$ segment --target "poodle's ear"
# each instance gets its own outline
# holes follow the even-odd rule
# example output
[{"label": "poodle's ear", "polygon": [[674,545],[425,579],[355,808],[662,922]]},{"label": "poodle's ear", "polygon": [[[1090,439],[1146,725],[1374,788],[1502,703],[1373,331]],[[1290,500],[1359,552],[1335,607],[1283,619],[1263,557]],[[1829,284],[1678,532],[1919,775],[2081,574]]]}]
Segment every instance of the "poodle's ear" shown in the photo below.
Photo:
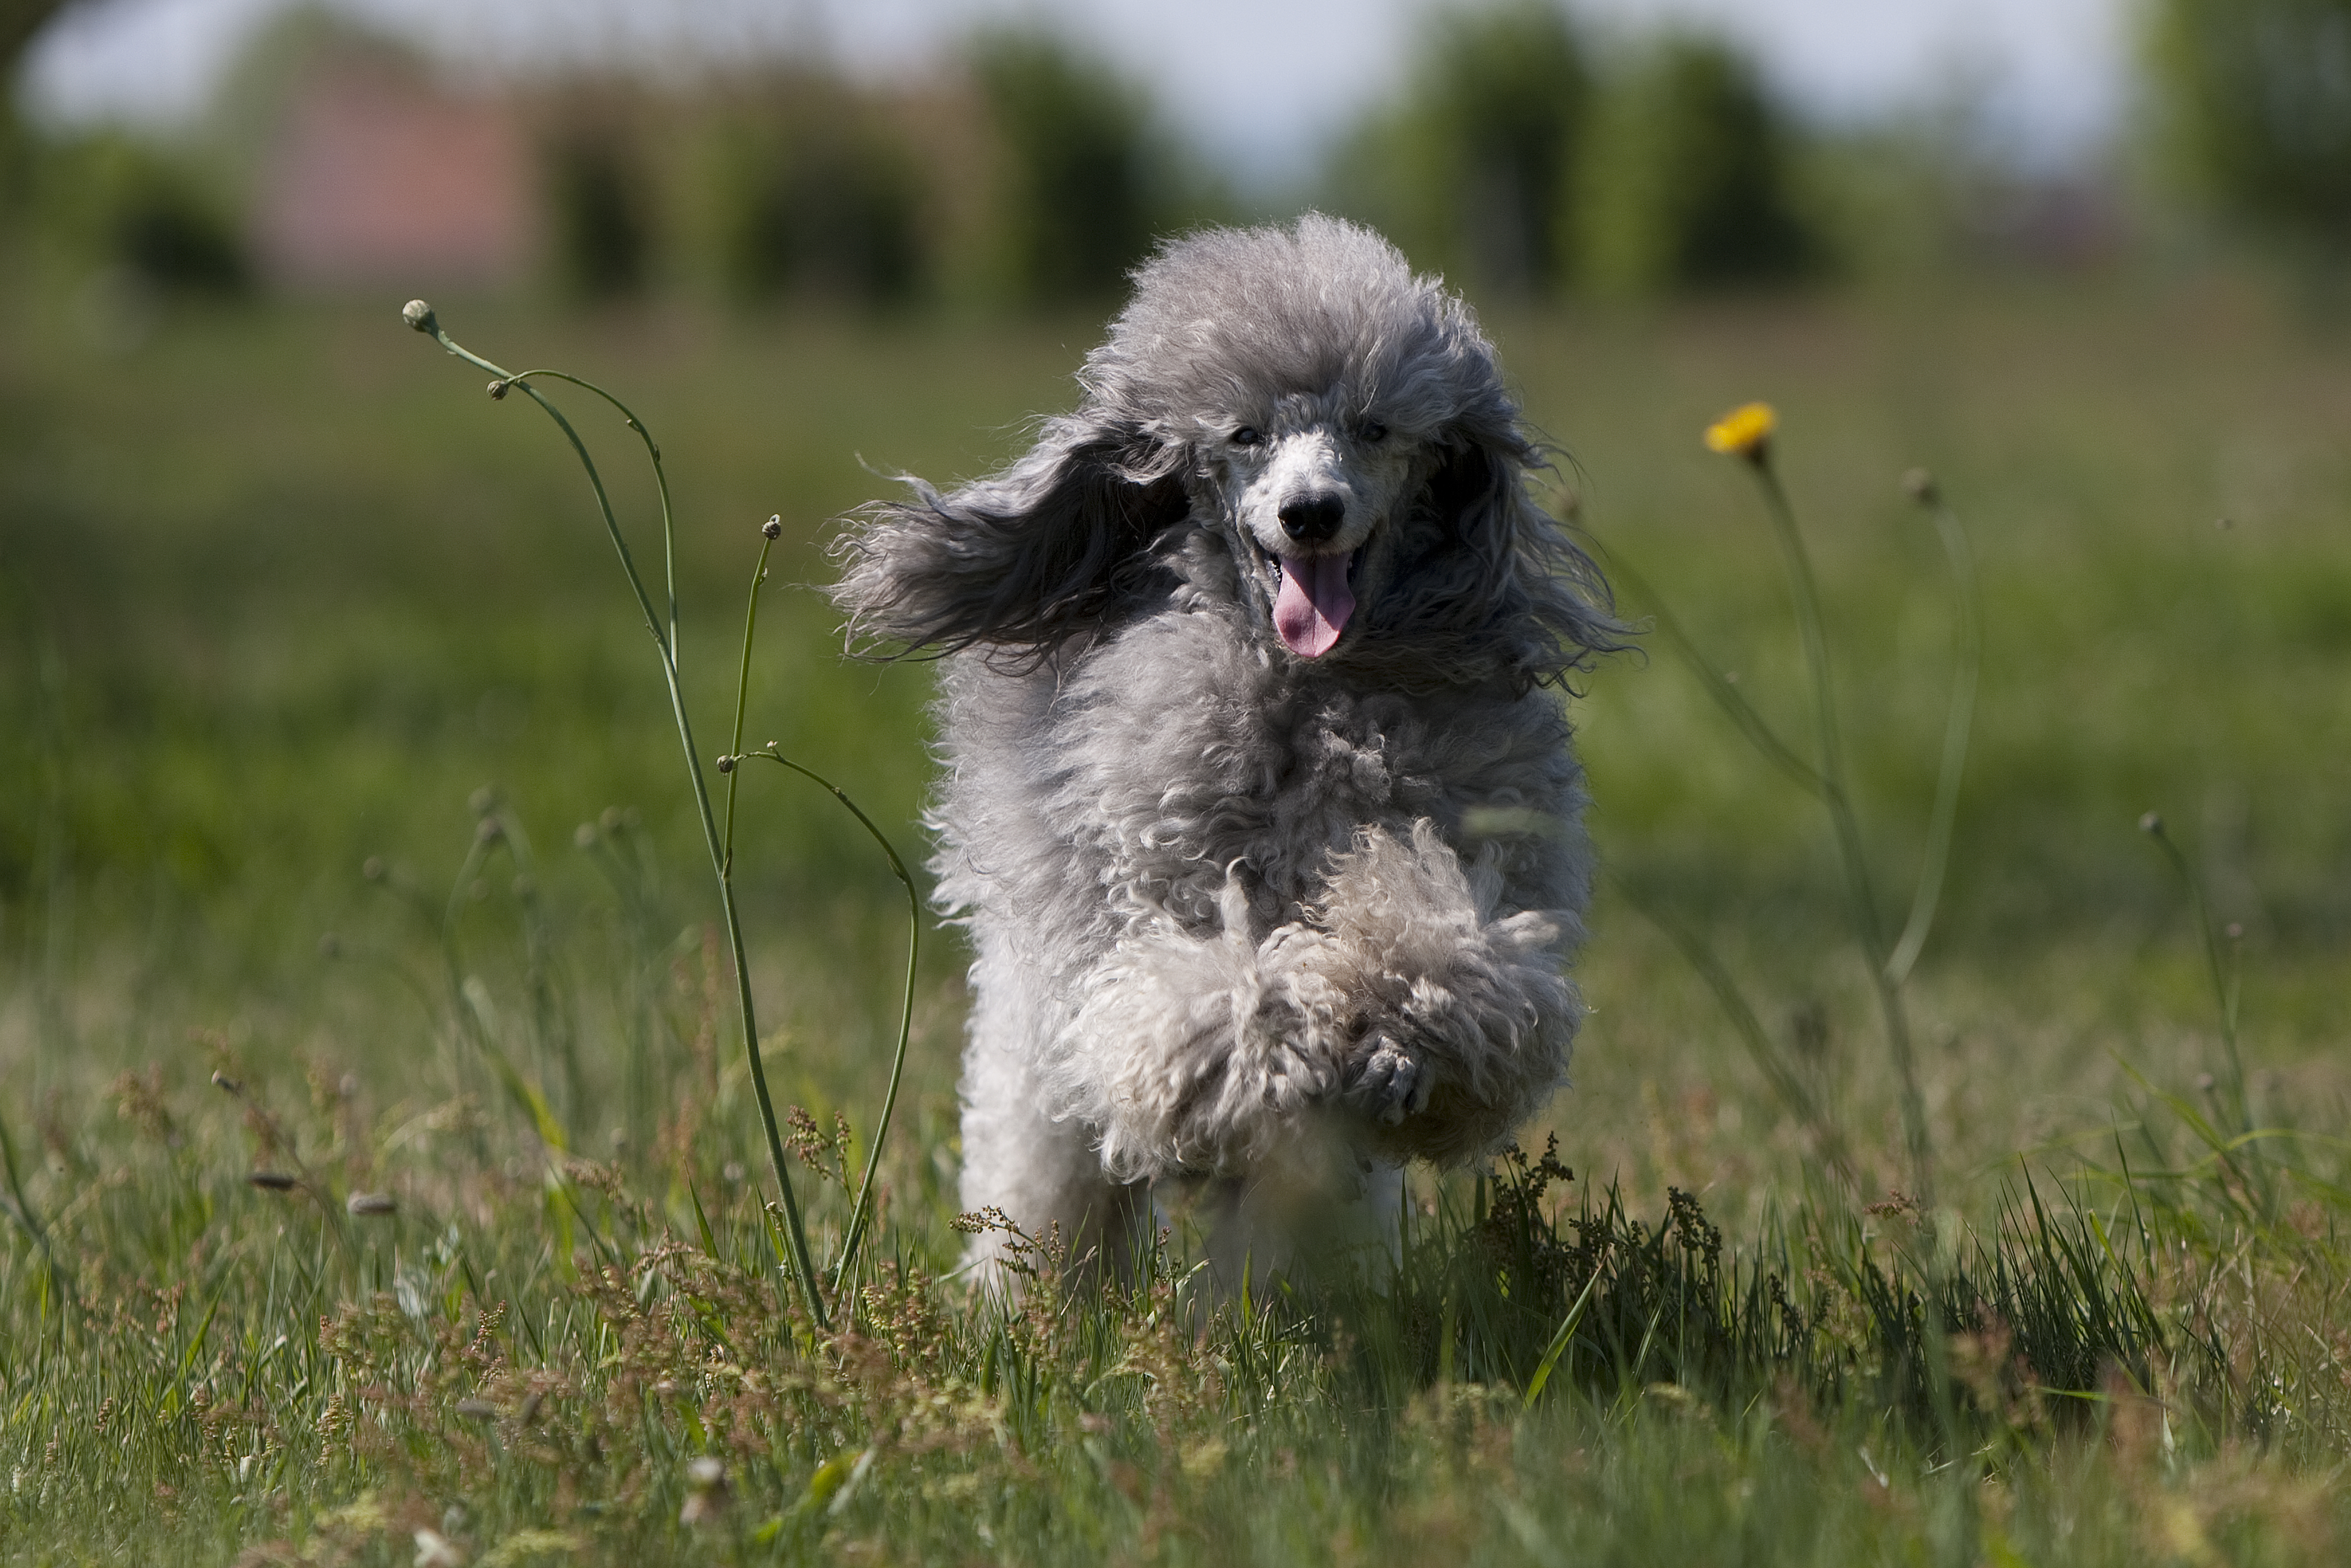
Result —
[{"label": "poodle's ear", "polygon": [[1535,683],[1554,682],[1598,654],[1625,649],[1625,629],[1614,615],[1612,596],[1601,570],[1562,526],[1527,494],[1526,470],[1544,465],[1541,454],[1512,434],[1462,436],[1444,450],[1429,480],[1423,506],[1437,529],[1428,574],[1444,581],[1430,597],[1478,622],[1521,678]]},{"label": "poodle's ear", "polygon": [[1188,512],[1188,499],[1176,457],[1137,429],[1071,416],[1050,421],[1034,448],[1005,471],[944,494],[911,477],[912,501],[874,504],[836,547],[845,564],[832,597],[848,614],[852,643],[895,643],[908,652],[944,653],[977,644],[1040,653],[1096,622],[1142,567],[1145,544]]}]

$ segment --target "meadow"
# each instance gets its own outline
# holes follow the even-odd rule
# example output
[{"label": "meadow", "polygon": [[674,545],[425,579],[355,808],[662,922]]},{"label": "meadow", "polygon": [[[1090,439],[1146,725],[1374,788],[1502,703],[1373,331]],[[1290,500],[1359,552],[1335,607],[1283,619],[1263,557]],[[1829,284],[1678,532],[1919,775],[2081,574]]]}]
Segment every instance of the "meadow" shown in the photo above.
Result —
[{"label": "meadow", "polygon": [[[2351,934],[2350,343],[2243,276],[2154,269],[1900,291],[1489,316],[1531,416],[1564,450],[1556,483],[1645,624],[1663,611],[1781,734],[1811,735],[1805,674],[1778,554],[1748,476],[1698,443],[1708,421],[1750,397],[1779,408],[1778,461],[1817,563],[1866,852],[1897,922],[1922,855],[1951,677],[1953,601],[1936,528],[1898,482],[1924,465],[1964,520],[1983,583],[1983,675],[1942,904],[1907,989],[1939,1207],[1919,1210],[1890,1069],[1819,804],[1771,768],[1664,638],[1593,671],[1574,700],[1610,880],[1577,972],[1590,1004],[1573,1087],[1496,1170],[1422,1176],[1396,1277],[1211,1307],[1189,1281],[1180,1236],[1131,1292],[989,1302],[956,1281],[956,936],[927,933],[878,1228],[821,1332],[777,1266],[771,1189],[700,840],[653,652],[570,454],[537,412],[401,328],[396,298],[168,309],[134,340],[89,320],[90,298],[37,277],[0,302],[0,1039],[8,1211],[0,1291],[0,1561],[498,1563],[576,1561],[2323,1563],[2351,1535],[2344,953]],[[440,298],[450,330],[507,365],[559,365],[619,392],[661,440],[679,510],[680,657],[705,758],[722,749],[760,523],[780,517],[746,730],[839,781],[917,860],[929,672],[845,661],[819,584],[833,519],[907,470],[940,479],[989,469],[1051,408],[1100,322],[718,315],[680,303],[580,313]],[[819,1254],[836,1249],[897,1031],[904,896],[870,840],[820,790],[768,768],[744,775],[735,857],[768,1064]],[[656,555],[652,495],[618,421],[550,385],[597,448],[643,562]],[[1753,1009],[1767,1056],[1736,1029],[1682,944],[1702,946]],[[2189,881],[2138,824],[2158,811]],[[1818,1105],[1800,1117],[1766,1061]]]}]

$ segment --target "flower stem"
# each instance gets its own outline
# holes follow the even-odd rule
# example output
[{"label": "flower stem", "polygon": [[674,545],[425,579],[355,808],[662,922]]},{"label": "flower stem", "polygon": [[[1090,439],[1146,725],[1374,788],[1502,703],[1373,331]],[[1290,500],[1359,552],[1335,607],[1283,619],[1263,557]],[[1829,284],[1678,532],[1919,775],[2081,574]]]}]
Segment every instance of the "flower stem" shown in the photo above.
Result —
[{"label": "flower stem", "polygon": [[1855,813],[1838,720],[1824,626],[1815,580],[1797,520],[1765,448],[1751,462],[1785,563],[1812,685],[1820,758],[1821,797],[1830,819],[1844,879],[1849,914],[1864,952],[1898,1082],[1907,1155],[1917,1201],[1931,1214],[1936,1205],[1931,1143],[1899,981],[1889,970],[1886,943],[1868,873],[1864,842]]}]

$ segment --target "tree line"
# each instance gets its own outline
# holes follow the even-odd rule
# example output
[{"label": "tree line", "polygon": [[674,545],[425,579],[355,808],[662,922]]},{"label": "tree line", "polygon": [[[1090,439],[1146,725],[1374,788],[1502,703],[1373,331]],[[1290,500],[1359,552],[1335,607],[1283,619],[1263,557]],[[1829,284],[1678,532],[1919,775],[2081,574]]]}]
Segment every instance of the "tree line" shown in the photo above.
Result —
[{"label": "tree line", "polygon": [[[1721,37],[1679,31],[1633,41],[1596,39],[1571,7],[1543,0],[1485,0],[1426,13],[1404,87],[1335,141],[1311,185],[1277,198],[1237,193],[1159,118],[1146,86],[1052,31],[1001,28],[972,37],[949,69],[917,86],[862,86],[810,62],[770,62],[715,73],[689,91],[622,77],[517,89],[538,143],[549,277],[582,299],[698,287],[746,304],[810,296],[885,309],[943,300],[1019,307],[1107,298],[1160,234],[1310,203],[1375,223],[1414,256],[1486,298],[1628,297],[1791,285],[1867,267],[1889,253],[1949,255],[1967,235],[1966,198],[2000,175],[1920,130],[1833,132],[1792,115],[1749,56]],[[2240,233],[2324,260],[2351,249],[2351,0],[2154,0],[2138,52],[2149,109],[2126,132],[2169,192]],[[0,184],[14,217],[168,287],[229,292],[251,287],[235,157],[162,148],[118,132],[51,139],[15,124],[5,137]],[[282,78],[324,47],[392,49],[310,14],[257,48]],[[16,51],[54,0],[15,0],[0,45]]]}]

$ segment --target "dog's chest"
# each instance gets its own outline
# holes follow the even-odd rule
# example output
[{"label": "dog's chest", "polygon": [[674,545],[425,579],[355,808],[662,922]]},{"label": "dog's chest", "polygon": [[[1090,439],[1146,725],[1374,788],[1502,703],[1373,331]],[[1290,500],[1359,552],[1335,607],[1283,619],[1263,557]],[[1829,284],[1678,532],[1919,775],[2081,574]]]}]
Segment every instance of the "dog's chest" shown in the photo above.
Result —
[{"label": "dog's chest", "polygon": [[1336,675],[1298,669],[1244,644],[1185,635],[1196,628],[1180,624],[1124,638],[1065,693],[1046,742],[1060,753],[1055,810],[1074,848],[1113,896],[1161,906],[1187,922],[1212,923],[1228,869],[1244,878],[1259,917],[1278,924],[1314,900],[1331,853],[1348,848],[1364,826],[1402,827],[1425,817],[1450,833],[1465,808],[1491,794],[1497,757],[1521,747],[1495,741],[1512,728],[1509,707],[1354,689]]}]

